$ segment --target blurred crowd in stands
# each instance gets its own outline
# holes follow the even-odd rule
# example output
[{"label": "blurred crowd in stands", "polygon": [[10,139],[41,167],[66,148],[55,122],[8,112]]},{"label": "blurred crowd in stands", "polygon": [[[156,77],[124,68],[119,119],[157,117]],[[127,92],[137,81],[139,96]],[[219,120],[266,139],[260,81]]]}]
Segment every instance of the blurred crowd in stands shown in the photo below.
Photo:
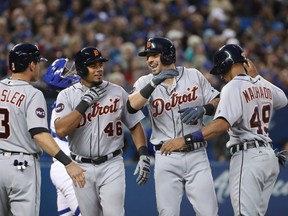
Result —
[{"label": "blurred crowd in stands", "polygon": [[[140,76],[148,73],[145,60],[137,56],[138,51],[143,49],[146,40],[153,36],[165,36],[173,40],[177,49],[177,64],[197,68],[205,75],[215,88],[221,91],[222,82],[216,77],[209,74],[212,64],[212,56],[218,48],[227,43],[235,43],[241,45],[247,54],[248,58],[252,59],[258,69],[260,74],[284,90],[288,96],[288,0],[283,0],[12,0],[2,0],[0,6],[0,79],[10,74],[7,65],[7,59],[8,53],[12,46],[20,42],[32,42],[38,45],[42,55],[49,60],[42,68],[42,76],[51,63],[57,58],[66,57],[73,61],[75,53],[82,48],[88,46],[97,46],[109,60],[105,65],[105,73],[106,79],[119,84],[129,92],[135,80]],[[41,80],[34,85],[45,92],[45,85]]]}]

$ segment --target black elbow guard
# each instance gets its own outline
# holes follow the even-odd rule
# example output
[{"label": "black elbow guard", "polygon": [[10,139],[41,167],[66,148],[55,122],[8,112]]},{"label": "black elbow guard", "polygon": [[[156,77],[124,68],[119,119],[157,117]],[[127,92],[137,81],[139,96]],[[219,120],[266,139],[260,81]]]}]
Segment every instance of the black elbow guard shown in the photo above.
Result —
[{"label": "black elbow guard", "polygon": [[131,106],[130,101],[131,100],[127,100],[127,109],[130,114],[134,114],[135,113],[139,111],[135,109]]}]

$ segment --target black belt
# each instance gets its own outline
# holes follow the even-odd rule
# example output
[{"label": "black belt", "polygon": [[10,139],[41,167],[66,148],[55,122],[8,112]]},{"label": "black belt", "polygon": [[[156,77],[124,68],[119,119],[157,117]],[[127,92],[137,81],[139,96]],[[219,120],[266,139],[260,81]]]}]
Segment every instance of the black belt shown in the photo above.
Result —
[{"label": "black belt", "polygon": [[[183,149],[185,150],[176,150],[172,152],[188,152],[196,150],[206,146],[207,144],[206,140],[205,142],[196,142],[191,145],[187,146],[188,147]],[[159,144],[154,146],[155,150],[155,151],[159,151],[161,148],[163,144]]]},{"label": "black belt", "polygon": [[95,158],[87,158],[80,156],[77,155],[71,152],[71,156],[73,160],[84,163],[91,163],[97,165],[101,164],[114,157],[115,157],[121,153],[122,151],[123,150],[119,149],[110,154],[103,156],[102,156]]},{"label": "black belt", "polygon": [[[156,151],[160,151],[160,150],[163,145],[164,144],[159,144],[154,146],[155,150]],[[179,150],[175,150],[172,152],[181,152]]]},{"label": "black belt", "polygon": [[252,140],[254,141],[249,141],[245,143],[237,144],[234,145],[230,147],[230,152],[232,156],[235,152],[236,152],[249,149],[255,148],[259,147],[268,146],[268,144],[262,141],[256,141]]},{"label": "black belt", "polygon": [[0,152],[0,155],[6,156],[15,155],[22,155],[20,154],[26,155],[30,155],[35,157],[38,158],[38,154],[36,153],[29,153],[21,152],[7,151],[2,151],[4,152]]}]

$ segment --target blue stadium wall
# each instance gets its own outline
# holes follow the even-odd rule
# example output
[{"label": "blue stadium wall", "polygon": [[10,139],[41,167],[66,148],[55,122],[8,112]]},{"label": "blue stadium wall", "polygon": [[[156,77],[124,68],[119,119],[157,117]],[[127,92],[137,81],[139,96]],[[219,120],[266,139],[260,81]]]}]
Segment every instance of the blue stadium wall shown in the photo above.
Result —
[{"label": "blue stadium wall", "polygon": [[[155,197],[154,179],[152,175],[147,184],[139,187],[135,181],[136,177],[133,174],[136,164],[126,164],[126,197],[125,206],[126,216],[157,216],[156,202]],[[228,169],[229,163],[224,163],[213,162],[211,163],[219,206],[219,216],[229,216],[233,215],[232,209],[229,197],[228,184]],[[270,201],[268,210],[266,216],[288,216],[288,168],[282,168]],[[51,182],[49,175],[50,163],[46,162],[42,164],[42,187],[40,216],[57,216],[56,205],[56,192],[54,187]],[[186,197],[184,197],[181,208],[181,216],[188,216],[195,215],[192,207],[189,203]],[[153,165],[152,167],[152,173],[153,171]]]},{"label": "blue stadium wall", "polygon": [[[151,167],[152,175],[147,184],[143,186],[139,186],[135,183],[136,178],[133,174],[136,164],[134,163],[126,163],[126,197],[125,206],[126,216],[157,216],[153,172],[154,166]],[[215,184],[217,197],[219,205],[219,216],[229,216],[233,215],[232,209],[229,197],[228,182],[228,172],[229,166],[228,162],[221,162],[211,161],[211,166]],[[286,168],[281,168],[280,173],[271,198],[266,216],[288,216],[288,164]],[[40,216],[57,216],[56,203],[56,191],[50,179],[49,171],[50,171],[51,160],[43,159],[41,161],[42,180],[41,195],[41,201]],[[272,137],[275,148],[281,148],[282,143],[288,140],[288,129],[287,125],[288,119],[288,108],[286,108],[276,112],[272,119],[270,135]],[[184,195],[181,207],[181,216],[188,216],[195,215],[192,207]]]}]

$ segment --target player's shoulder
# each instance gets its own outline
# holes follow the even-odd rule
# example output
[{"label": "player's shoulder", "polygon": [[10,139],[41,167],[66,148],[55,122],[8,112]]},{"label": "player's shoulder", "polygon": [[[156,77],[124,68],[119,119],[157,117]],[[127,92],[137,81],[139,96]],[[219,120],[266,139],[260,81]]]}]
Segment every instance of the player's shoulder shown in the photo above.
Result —
[{"label": "player's shoulder", "polygon": [[175,68],[179,71],[179,74],[178,79],[181,80],[188,80],[194,83],[197,83],[207,80],[203,74],[197,69],[196,68],[180,67]]},{"label": "player's shoulder", "polygon": [[40,90],[30,83],[26,81],[18,79],[13,79],[13,80],[9,78],[4,78],[6,79],[1,80],[1,84],[9,86],[12,86],[20,89],[21,88],[27,90],[31,90],[40,91]]},{"label": "player's shoulder", "polygon": [[123,87],[117,84],[107,81],[103,81],[102,85],[101,83],[101,88],[106,88],[108,92],[109,91],[116,93],[119,92],[117,93],[123,92],[127,93]]},{"label": "player's shoulder", "polygon": [[70,95],[68,94],[73,94],[77,91],[83,91],[83,85],[79,82],[77,83],[76,83],[60,91],[59,94],[66,94]]},{"label": "player's shoulder", "polygon": [[190,77],[190,76],[194,78],[200,78],[205,76],[199,71],[199,70],[195,68],[181,67],[177,67],[177,69],[179,72],[179,76]]},{"label": "player's shoulder", "polygon": [[138,78],[134,84],[133,86],[135,87],[138,86],[136,87],[141,88],[143,87],[151,81],[153,77],[153,75],[151,72],[150,74],[144,75]]},{"label": "player's shoulder", "polygon": [[248,86],[254,85],[253,84],[253,82],[255,82],[254,78],[251,77],[247,75],[248,76],[236,76],[231,80],[223,86],[222,90],[221,88],[221,93],[223,92],[227,92],[233,94],[237,94],[236,92],[242,91],[242,90]]},{"label": "player's shoulder", "polygon": [[102,88],[121,88],[123,87],[118,84],[108,81],[104,80],[106,81],[103,81],[103,83],[101,85]]},{"label": "player's shoulder", "polygon": [[180,68],[179,66],[175,68],[180,72],[183,71],[185,73],[191,73],[202,74],[198,69],[194,68],[184,67],[185,66],[181,67]]},{"label": "player's shoulder", "polygon": [[42,91],[40,90],[39,86],[35,85],[33,85],[25,81],[19,80],[16,85],[17,85],[19,89],[22,89],[19,91],[26,92],[26,95],[30,95],[28,96],[32,98],[35,95],[40,95],[38,96],[44,97],[44,95]]},{"label": "player's shoulder", "polygon": [[259,83],[259,77],[256,77],[254,78],[248,75],[242,74],[236,76],[228,83],[229,85],[227,86],[234,86],[234,88],[238,88],[242,89],[247,87],[248,86],[255,85],[258,81]]},{"label": "player's shoulder", "polygon": [[141,78],[140,76],[136,82],[150,82],[153,77],[153,75],[154,74],[150,73],[149,74],[141,76]]}]

